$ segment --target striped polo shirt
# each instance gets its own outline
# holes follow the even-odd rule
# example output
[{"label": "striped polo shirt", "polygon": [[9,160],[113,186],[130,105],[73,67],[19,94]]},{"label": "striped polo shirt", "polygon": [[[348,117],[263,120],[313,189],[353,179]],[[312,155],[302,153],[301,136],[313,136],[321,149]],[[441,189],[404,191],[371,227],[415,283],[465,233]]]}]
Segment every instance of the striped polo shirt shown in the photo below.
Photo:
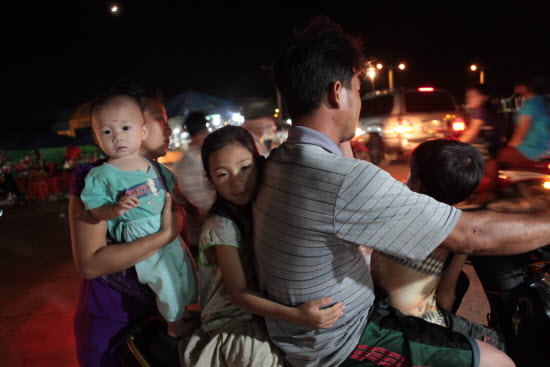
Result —
[{"label": "striped polo shirt", "polygon": [[386,172],[367,162],[343,157],[337,145],[321,132],[302,127],[291,127],[288,141],[272,152],[266,163],[261,187],[254,205],[254,246],[260,290],[271,300],[289,306],[297,306],[305,302],[324,297],[331,297],[333,303],[342,301],[346,307],[343,315],[331,329],[316,329],[275,319],[265,318],[270,338],[286,355],[287,362],[295,366],[337,366],[353,351],[366,325],[368,313],[374,299],[371,275],[358,246],[363,245],[391,255],[418,261],[423,259],[437,247],[449,234],[458,220],[460,213],[457,209],[411,191],[403,184],[395,180]]}]

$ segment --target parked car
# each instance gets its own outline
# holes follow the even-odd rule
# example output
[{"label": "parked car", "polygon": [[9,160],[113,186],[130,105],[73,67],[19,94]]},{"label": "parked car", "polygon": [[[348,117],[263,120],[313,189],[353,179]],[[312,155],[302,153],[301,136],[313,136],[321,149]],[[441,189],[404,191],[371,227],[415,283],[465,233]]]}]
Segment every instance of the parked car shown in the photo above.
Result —
[{"label": "parked car", "polygon": [[352,141],[352,147],[357,158],[364,159],[378,165],[385,160],[396,159],[399,155],[407,154],[419,144],[433,138],[447,138],[457,131],[465,130],[465,123],[457,105],[451,95],[446,91],[429,87],[422,87],[417,89],[406,89],[379,91],[366,95],[362,100],[362,107],[356,136]]}]

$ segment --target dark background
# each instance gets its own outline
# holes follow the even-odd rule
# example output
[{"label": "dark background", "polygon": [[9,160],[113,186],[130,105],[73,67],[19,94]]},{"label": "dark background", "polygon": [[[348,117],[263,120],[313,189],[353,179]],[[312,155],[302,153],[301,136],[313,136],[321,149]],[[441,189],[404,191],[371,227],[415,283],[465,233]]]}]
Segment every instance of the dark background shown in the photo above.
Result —
[{"label": "dark background", "polygon": [[[417,2],[333,2],[328,6],[296,1],[288,6],[280,2],[258,2],[254,5],[226,1],[222,5],[206,1],[118,1],[120,12],[113,15],[109,10],[111,2],[86,0],[69,2],[6,3],[2,5],[2,22],[3,86],[6,96],[0,116],[0,121],[5,129],[29,128],[22,122],[31,121],[45,124],[54,110],[71,109],[106,90],[119,79],[133,78],[147,86],[160,88],[167,99],[190,88],[234,101],[247,97],[275,96],[269,73],[261,66],[268,66],[294,29],[320,14],[327,15],[343,25],[348,32],[363,37],[366,56],[379,58],[384,64],[406,61],[408,70],[395,72],[395,86],[432,85],[450,90],[462,103],[464,87],[478,80],[478,74],[469,71],[468,66],[473,62],[483,65],[486,71],[486,82],[494,86],[497,96],[509,96],[512,92],[513,82],[527,73],[547,74],[549,70],[550,24],[550,1],[481,4],[453,1],[436,4]],[[375,83],[379,89],[388,87],[385,71]]]}]

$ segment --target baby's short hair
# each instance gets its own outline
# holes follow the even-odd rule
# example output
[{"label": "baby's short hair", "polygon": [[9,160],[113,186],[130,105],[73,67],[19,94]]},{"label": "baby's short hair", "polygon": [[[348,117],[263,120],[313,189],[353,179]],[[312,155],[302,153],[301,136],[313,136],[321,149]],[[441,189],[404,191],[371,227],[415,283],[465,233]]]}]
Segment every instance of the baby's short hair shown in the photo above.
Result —
[{"label": "baby's short hair", "polygon": [[135,104],[137,108],[141,111],[142,109],[141,104],[139,99],[132,95],[127,93],[123,93],[118,91],[111,91],[102,95],[95,99],[90,108],[90,120],[92,121],[93,114],[102,109],[112,105],[115,100],[122,98],[127,99],[131,103]]},{"label": "baby's short hair", "polygon": [[452,139],[437,139],[424,142],[413,150],[410,160],[410,179],[420,184],[421,192],[441,202],[451,205],[458,203],[468,198],[477,188],[483,176],[485,164],[483,157],[472,145]]}]

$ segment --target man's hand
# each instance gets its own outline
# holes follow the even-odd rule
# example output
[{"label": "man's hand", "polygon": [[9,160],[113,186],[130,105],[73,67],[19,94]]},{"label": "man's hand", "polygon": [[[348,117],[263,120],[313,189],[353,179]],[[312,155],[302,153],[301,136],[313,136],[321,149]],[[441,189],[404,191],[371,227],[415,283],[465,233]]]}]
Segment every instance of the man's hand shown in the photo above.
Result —
[{"label": "man's hand", "polygon": [[307,302],[297,307],[299,314],[298,313],[299,322],[313,328],[322,328],[327,329],[333,326],[336,321],[343,315],[343,311],[345,307],[343,303],[339,302],[328,308],[321,309],[321,307],[328,305],[331,301],[331,297],[327,297]]}]

